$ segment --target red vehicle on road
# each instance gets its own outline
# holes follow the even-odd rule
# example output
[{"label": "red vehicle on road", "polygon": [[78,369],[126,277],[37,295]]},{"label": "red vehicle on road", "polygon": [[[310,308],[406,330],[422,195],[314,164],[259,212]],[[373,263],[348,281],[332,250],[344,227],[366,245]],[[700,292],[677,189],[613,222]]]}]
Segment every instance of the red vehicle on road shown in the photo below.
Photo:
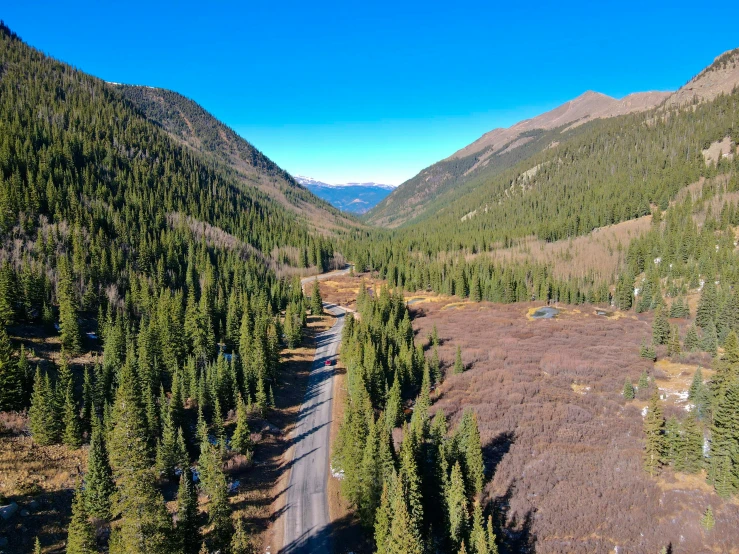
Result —
[{"label": "red vehicle on road", "polygon": [[334,360],[330,359],[327,359],[325,362],[325,366],[332,366],[334,364]]}]

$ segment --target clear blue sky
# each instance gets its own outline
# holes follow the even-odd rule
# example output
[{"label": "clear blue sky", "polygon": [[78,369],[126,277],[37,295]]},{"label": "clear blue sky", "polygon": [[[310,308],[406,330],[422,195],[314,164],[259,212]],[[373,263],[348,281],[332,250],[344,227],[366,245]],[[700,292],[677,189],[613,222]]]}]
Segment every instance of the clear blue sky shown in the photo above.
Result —
[{"label": "clear blue sky", "polygon": [[0,17],[29,44],[106,80],[168,88],[194,99],[291,173],[311,176],[331,183],[372,180],[396,185],[490,130],[542,112],[591,89],[618,97],[634,91],[676,89],[723,51],[739,46],[739,8],[735,2],[714,3],[707,9],[694,2],[583,3],[555,6],[547,2],[522,2],[520,8],[497,2],[392,2],[380,1],[304,2],[281,1],[209,2],[39,2],[21,0],[3,3]]}]

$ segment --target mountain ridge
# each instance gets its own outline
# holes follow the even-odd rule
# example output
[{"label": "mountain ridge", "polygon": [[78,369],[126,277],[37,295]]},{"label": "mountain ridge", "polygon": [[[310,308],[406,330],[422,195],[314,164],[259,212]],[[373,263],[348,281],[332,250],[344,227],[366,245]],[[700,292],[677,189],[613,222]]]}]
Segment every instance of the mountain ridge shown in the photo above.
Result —
[{"label": "mountain ridge", "polygon": [[142,85],[130,85],[107,82],[106,84],[119,92],[148,119],[161,127],[173,138],[190,149],[213,158],[229,169],[243,185],[258,189],[314,227],[323,230],[329,230],[335,227],[356,226],[357,222],[351,219],[301,185],[286,171],[246,140],[196,102],[175,91]]},{"label": "mountain ridge", "polygon": [[309,177],[301,176],[295,176],[295,180],[313,193],[341,211],[360,215],[365,213],[388,195],[395,187],[390,185],[375,183],[358,183],[328,184]]},{"label": "mountain ridge", "polygon": [[313,185],[317,186],[337,188],[351,186],[365,186],[380,187],[390,189],[396,189],[396,185],[385,184],[373,182],[372,181],[366,182],[327,183],[314,178],[301,175],[294,175],[293,177],[301,186]]},{"label": "mountain ridge", "polygon": [[731,93],[739,83],[739,48],[718,55],[713,62],[675,92],[650,91],[630,94],[618,99],[593,91],[587,91],[579,96],[535,117],[518,122],[510,127],[493,129],[446,158],[424,169],[415,176],[403,183],[369,212],[364,219],[370,224],[391,228],[399,227],[425,216],[430,207],[448,205],[452,198],[483,185],[497,175],[525,159],[559,144],[585,124],[657,109],[681,108],[687,105],[714,100],[718,95]]}]

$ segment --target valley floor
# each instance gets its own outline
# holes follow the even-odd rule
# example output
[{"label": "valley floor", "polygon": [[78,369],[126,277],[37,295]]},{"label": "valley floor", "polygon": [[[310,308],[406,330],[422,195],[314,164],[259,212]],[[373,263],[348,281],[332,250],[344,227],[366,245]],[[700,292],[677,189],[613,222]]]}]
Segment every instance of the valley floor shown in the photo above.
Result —
[{"label": "valley floor", "polygon": [[[434,391],[432,412],[443,408],[453,427],[465,408],[477,412],[489,481],[482,502],[494,505],[501,552],[574,553],[611,552],[657,552],[669,542],[674,553],[739,552],[739,502],[721,499],[706,482],[705,474],[685,475],[666,468],[658,479],[650,479],[642,468],[643,439],[642,414],[647,402],[644,393],[632,401],[623,400],[622,391],[626,377],[636,382],[643,371],[647,371],[662,395],[666,418],[687,410],[687,389],[697,368],[702,365],[705,378],[710,378],[710,357],[704,354],[686,354],[679,360],[661,359],[656,363],[638,356],[642,339],[650,341],[652,314],[623,313],[590,305],[560,307],[560,314],[554,319],[532,319],[531,315],[542,303],[510,304],[475,303],[426,293],[407,296],[417,343],[423,345],[435,325],[441,340],[439,355],[445,367],[452,367],[457,346],[461,348],[467,372],[451,375]],[[321,282],[323,299],[351,306],[363,278],[346,276]],[[711,505],[717,524],[708,532],[699,523],[707,507]],[[376,289],[382,282],[366,278],[365,285]],[[681,326],[687,322],[671,320]]]}]

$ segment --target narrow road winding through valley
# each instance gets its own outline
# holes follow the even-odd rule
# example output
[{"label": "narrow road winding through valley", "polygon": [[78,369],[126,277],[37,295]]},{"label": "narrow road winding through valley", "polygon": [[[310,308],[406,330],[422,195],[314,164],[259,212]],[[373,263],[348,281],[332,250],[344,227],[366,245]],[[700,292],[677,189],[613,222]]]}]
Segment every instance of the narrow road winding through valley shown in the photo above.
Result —
[{"label": "narrow road winding through valley", "polygon": [[[331,553],[333,549],[330,522],[327,491],[329,467],[329,453],[335,365],[342,334],[346,310],[340,306],[324,303],[324,310],[337,318],[334,325],[316,337],[316,350],[306,391],[292,438],[294,445],[291,471],[286,496],[283,554]],[[326,277],[349,272],[345,271],[326,274]],[[313,282],[313,278],[303,279],[303,284]],[[326,360],[331,360],[333,365],[326,365]]]}]

